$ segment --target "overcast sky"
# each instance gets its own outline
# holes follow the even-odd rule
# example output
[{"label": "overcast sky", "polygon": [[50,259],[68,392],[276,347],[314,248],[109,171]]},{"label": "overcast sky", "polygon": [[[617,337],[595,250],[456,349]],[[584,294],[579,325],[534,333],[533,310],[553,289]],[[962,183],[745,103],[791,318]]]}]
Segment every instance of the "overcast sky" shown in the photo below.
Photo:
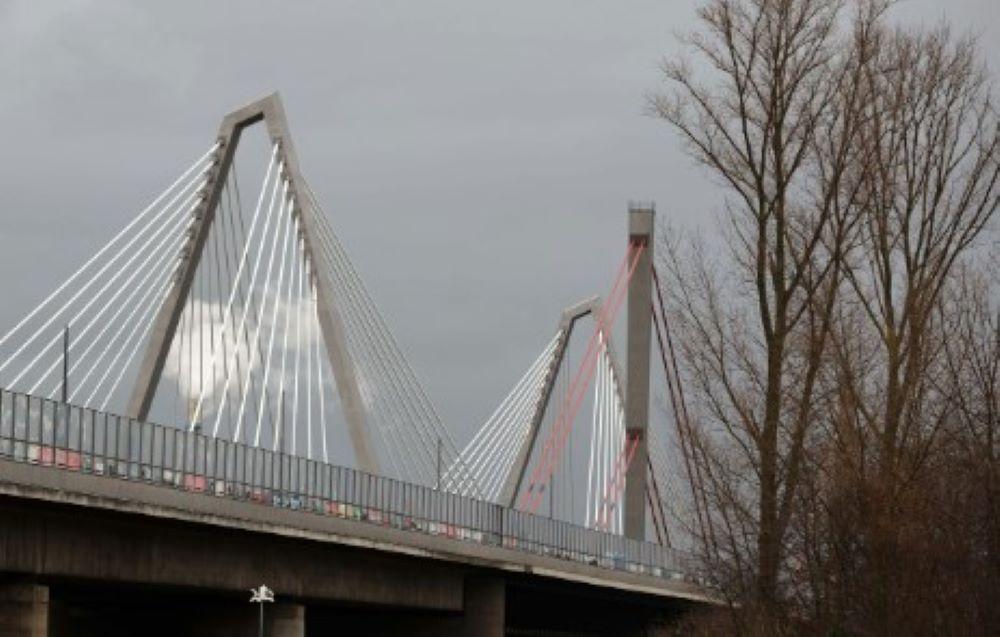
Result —
[{"label": "overcast sky", "polygon": [[[552,0],[347,2],[157,2],[0,0],[0,114],[4,125],[0,157],[0,333],[32,307],[210,145],[223,113],[271,90],[281,91],[303,168],[345,245],[430,394],[460,442],[464,442],[551,337],[561,308],[592,293],[604,293],[622,252],[628,199],[655,200],[660,216],[682,226],[711,220],[723,197],[687,160],[667,126],[643,115],[645,93],[659,89],[658,61],[679,51],[673,35],[694,27],[695,0],[557,1]],[[931,22],[947,17],[959,29],[980,32],[986,61],[1000,70],[1000,4],[995,0],[909,0],[896,11],[907,20]]]}]

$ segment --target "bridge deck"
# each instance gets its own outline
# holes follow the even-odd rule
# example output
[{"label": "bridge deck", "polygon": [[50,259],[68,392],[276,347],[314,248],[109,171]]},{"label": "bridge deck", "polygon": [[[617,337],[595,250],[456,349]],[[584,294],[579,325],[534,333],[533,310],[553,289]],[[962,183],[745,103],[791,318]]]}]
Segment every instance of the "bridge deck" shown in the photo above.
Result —
[{"label": "bridge deck", "polygon": [[705,603],[712,600],[687,574],[694,571],[685,555],[657,545],[635,541],[484,502],[302,458],[297,458],[123,417],[0,390],[0,494],[201,523],[484,566]]}]

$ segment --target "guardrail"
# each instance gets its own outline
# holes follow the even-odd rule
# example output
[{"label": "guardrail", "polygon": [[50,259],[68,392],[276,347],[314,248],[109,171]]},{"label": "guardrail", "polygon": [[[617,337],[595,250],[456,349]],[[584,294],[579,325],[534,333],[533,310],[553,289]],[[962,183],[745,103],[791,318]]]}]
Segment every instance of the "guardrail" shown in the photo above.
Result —
[{"label": "guardrail", "polygon": [[166,487],[372,523],[590,564],[595,566],[677,580],[690,579],[695,571],[690,556],[669,548],[598,531],[427,487],[178,429],[28,395],[0,390],[0,456],[18,461],[113,478],[145,482]]}]

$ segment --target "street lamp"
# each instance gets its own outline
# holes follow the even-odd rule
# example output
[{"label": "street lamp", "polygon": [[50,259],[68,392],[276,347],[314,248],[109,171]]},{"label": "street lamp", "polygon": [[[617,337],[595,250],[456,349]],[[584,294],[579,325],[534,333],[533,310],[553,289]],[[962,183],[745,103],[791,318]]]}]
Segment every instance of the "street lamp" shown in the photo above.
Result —
[{"label": "street lamp", "polygon": [[265,585],[263,583],[258,589],[250,589],[251,595],[250,603],[259,603],[259,637],[263,637],[264,633],[264,622],[263,624],[264,614],[263,608],[265,602],[274,602],[274,592]]}]

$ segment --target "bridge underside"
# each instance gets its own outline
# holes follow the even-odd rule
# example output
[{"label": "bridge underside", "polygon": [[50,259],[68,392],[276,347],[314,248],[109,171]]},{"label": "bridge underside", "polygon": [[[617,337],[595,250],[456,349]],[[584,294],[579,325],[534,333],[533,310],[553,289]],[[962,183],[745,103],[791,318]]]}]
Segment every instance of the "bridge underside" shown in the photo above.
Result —
[{"label": "bridge underside", "polygon": [[[0,485],[0,611],[0,633],[42,635],[177,634],[251,635],[257,623],[256,608],[247,603],[250,588],[265,583],[276,591],[278,603],[267,609],[271,634],[292,635],[331,633],[500,635],[551,631],[594,634],[648,634],[651,628],[667,625],[695,603],[688,600],[543,575],[544,569],[511,569],[490,564],[490,560],[469,556],[458,560],[415,549],[408,553],[388,549],[388,542],[352,545],[274,534],[265,523],[245,517],[240,525],[225,526],[199,521],[175,519],[125,506],[132,494],[121,491],[122,510],[82,505],[23,493],[8,481]],[[222,508],[226,503],[204,498]],[[21,467],[45,473],[41,467]]]},{"label": "bridge underside", "polygon": [[[459,611],[435,611],[426,609],[316,600],[281,602],[266,607],[266,635],[490,635],[519,634],[600,635],[646,635],[667,634],[680,609],[671,611],[598,595],[592,591],[571,589],[483,575],[470,575],[466,583],[464,607]],[[53,578],[40,585],[21,579],[7,579],[0,583],[0,612],[6,620],[0,618],[0,634],[71,635],[75,636],[144,635],[240,636],[257,634],[257,608],[247,603],[246,593],[102,582],[93,580]],[[32,615],[36,618],[37,632],[7,632],[5,627]],[[29,608],[25,603],[10,604],[11,593],[30,591],[45,600]]]}]

